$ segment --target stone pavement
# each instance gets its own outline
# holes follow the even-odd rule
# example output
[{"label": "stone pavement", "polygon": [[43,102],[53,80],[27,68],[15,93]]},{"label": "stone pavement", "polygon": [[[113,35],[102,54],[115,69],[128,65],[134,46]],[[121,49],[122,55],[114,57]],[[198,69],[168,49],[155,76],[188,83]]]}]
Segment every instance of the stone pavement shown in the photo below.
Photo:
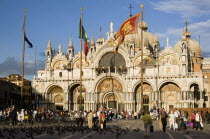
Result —
[{"label": "stone pavement", "polygon": [[[66,128],[65,126],[64,129],[60,131],[56,130],[56,126],[60,125],[58,123],[44,124],[45,130],[44,131],[40,133],[35,132],[34,131],[32,136],[30,136],[30,132],[29,130],[22,132],[22,130],[26,130],[27,129],[22,129],[16,134],[15,130],[16,130],[21,126],[17,125],[12,129],[15,129],[10,131],[14,132],[10,135],[11,132],[7,129],[13,128],[8,125],[1,125],[0,128],[1,131],[7,131],[5,132],[1,132],[0,134],[0,138],[6,138],[10,137],[10,138],[15,135],[15,138],[29,138],[44,139],[48,138],[55,139],[71,139],[69,138],[78,139],[99,139],[97,138],[104,139],[111,138],[129,139],[144,138],[144,132],[143,121],[141,120],[135,120],[133,119],[129,120],[118,120],[106,123],[109,128],[110,129],[102,131],[98,130],[88,130],[87,127],[84,131],[80,131],[82,130],[72,132],[72,131],[71,127],[67,126],[71,124],[69,121],[66,123],[60,123],[61,127],[66,124]],[[163,139],[198,139],[196,138],[203,139],[210,139],[210,125],[204,124],[205,127],[203,131],[188,129],[185,131],[171,131],[163,132],[159,127],[158,121],[154,121],[153,123],[154,127],[154,132],[150,134],[149,138],[154,139],[160,138]],[[39,127],[43,126],[43,124],[39,123],[38,123],[32,126],[27,123],[20,127],[25,127],[29,129],[31,126],[35,129],[39,126]],[[2,134],[5,137],[1,137]],[[6,126],[7,130],[5,130]],[[47,129],[45,128],[49,128],[49,130]],[[124,131],[121,130],[124,129]]]}]

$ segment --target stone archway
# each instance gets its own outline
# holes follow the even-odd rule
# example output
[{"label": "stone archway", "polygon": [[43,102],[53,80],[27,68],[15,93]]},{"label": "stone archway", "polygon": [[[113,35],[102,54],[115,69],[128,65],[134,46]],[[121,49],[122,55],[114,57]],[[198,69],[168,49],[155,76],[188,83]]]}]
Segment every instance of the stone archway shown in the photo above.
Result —
[{"label": "stone archway", "polygon": [[177,107],[178,98],[178,94],[181,90],[179,86],[176,84],[172,82],[167,82],[163,84],[160,88],[160,96],[162,104],[162,107],[166,109],[167,110],[169,110],[169,108],[173,108]]},{"label": "stone archway", "polygon": [[[68,100],[69,110],[84,110],[84,99],[86,95],[86,89],[83,85],[82,87],[82,91],[80,88],[80,84],[75,84],[71,86],[69,90],[69,96]],[[80,94],[80,89],[81,91],[81,97]]]},{"label": "stone archway", "polygon": [[50,109],[59,110],[63,110],[64,100],[64,93],[63,89],[59,86],[58,85],[54,85],[52,86],[47,90],[47,94],[45,99],[49,100],[48,101],[47,108]]},{"label": "stone archway", "polygon": [[143,97],[141,100],[141,84],[138,84],[135,89],[134,94],[134,109],[135,111],[139,111],[141,107],[140,104],[141,106],[141,101],[143,101],[143,107],[145,110],[149,110],[150,106],[150,99],[151,101],[150,95],[153,91],[153,90],[152,86],[148,83],[147,82],[143,82]]},{"label": "stone archway", "polygon": [[192,98],[194,102],[194,107],[197,108],[198,108],[199,105],[198,102],[201,98],[200,97],[201,93],[200,95],[201,91],[200,93],[199,85],[195,83],[194,83],[190,85],[190,91]]},{"label": "stone archway", "polygon": [[97,104],[97,108],[104,107],[113,107],[118,110],[123,108],[122,104],[121,95],[120,95],[122,92],[122,87],[121,83],[117,80],[113,78],[106,78],[100,82],[97,88],[98,93],[97,94],[97,99],[98,97]]},{"label": "stone archway", "polygon": [[119,101],[117,95],[113,92],[108,92],[104,95],[103,100],[104,106],[110,108],[114,109],[118,109],[118,103]]}]

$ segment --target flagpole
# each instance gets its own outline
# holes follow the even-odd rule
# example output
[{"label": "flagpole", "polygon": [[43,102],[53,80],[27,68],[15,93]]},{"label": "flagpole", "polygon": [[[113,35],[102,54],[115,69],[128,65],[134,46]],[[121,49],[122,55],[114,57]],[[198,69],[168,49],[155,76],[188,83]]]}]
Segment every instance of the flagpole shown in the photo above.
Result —
[{"label": "flagpole", "polygon": [[141,77],[141,93],[140,91],[141,95],[140,93],[141,100],[140,98],[141,102],[141,110],[144,110],[143,105],[143,28],[142,30],[143,24],[143,9],[144,5],[142,4],[140,5],[141,11],[141,71],[140,69]]},{"label": "flagpole", "polygon": [[21,92],[21,106],[19,107],[23,108],[23,97],[24,83],[24,60],[25,46],[25,31],[26,17],[26,9],[24,9],[24,19],[23,28],[23,32],[22,47],[22,77]]},{"label": "flagpole", "polygon": [[83,8],[80,8],[80,21],[81,19],[80,23],[81,21],[80,28],[80,93],[79,91],[80,95],[79,99],[80,98],[79,110],[82,111],[82,36],[83,36],[82,32],[83,34],[82,29],[82,25],[83,27],[82,22],[82,17],[83,15],[82,14]]}]

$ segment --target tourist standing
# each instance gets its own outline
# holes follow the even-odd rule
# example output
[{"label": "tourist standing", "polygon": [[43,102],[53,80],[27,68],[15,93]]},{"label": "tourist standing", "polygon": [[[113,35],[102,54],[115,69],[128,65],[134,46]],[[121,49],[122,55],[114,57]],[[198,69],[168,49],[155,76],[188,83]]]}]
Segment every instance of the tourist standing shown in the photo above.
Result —
[{"label": "tourist standing", "polygon": [[162,108],[162,110],[160,114],[161,118],[162,126],[163,131],[165,132],[166,130],[167,120],[166,122],[167,114],[168,113],[166,113],[164,108]]},{"label": "tourist standing", "polygon": [[192,113],[190,115],[190,120],[192,124],[192,129],[194,129],[196,125],[195,116],[196,116],[194,111],[192,111]]},{"label": "tourist standing", "polygon": [[17,111],[14,107],[13,110],[11,112],[12,116],[11,114],[12,122],[12,126],[17,125]]},{"label": "tourist standing", "polygon": [[144,126],[145,132],[144,136],[146,137],[149,136],[150,131],[150,127],[152,124],[152,119],[148,111],[146,111],[144,116],[142,118],[144,122]]},{"label": "tourist standing", "polygon": [[203,121],[199,110],[196,114],[195,118],[196,124],[196,130],[198,130],[198,127],[201,131],[203,129],[202,125],[203,127],[202,121]]},{"label": "tourist standing", "polygon": [[207,122],[205,123],[210,124],[210,115],[208,111],[207,110],[205,115],[206,121]]},{"label": "tourist standing", "polygon": [[180,114],[179,110],[175,109],[174,116],[175,114],[175,124],[178,126],[176,127],[179,131],[180,129]]},{"label": "tourist standing", "polygon": [[173,111],[171,111],[169,115],[169,130],[171,130],[172,129],[172,125],[173,126],[173,130],[175,130],[175,116]]},{"label": "tourist standing", "polygon": [[104,112],[101,112],[100,117],[100,121],[101,129],[105,129],[106,127],[106,116]]},{"label": "tourist standing", "polygon": [[91,109],[87,116],[88,126],[91,130],[92,128],[93,118],[93,114]]}]

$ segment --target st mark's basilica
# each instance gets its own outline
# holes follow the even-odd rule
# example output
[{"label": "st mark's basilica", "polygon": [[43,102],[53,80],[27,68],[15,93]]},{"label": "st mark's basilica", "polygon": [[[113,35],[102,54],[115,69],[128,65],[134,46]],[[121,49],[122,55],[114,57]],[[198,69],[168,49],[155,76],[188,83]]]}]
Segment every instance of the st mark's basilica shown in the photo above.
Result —
[{"label": "st mark's basilica", "polygon": [[[69,42],[67,53],[64,52],[61,45],[58,46],[58,52],[54,52],[49,40],[45,51],[46,57],[45,69],[38,71],[38,75],[32,81],[33,91],[36,95],[36,100],[37,107],[41,107],[52,110],[58,109],[73,110],[78,110],[81,101],[83,110],[96,110],[102,107],[112,108],[120,111],[125,110],[140,110],[141,100],[143,101],[143,107],[149,109],[155,107],[162,107],[167,109],[172,108],[210,107],[209,97],[209,83],[205,81],[205,77],[202,71],[203,63],[202,50],[200,44],[191,38],[191,34],[186,26],[181,35],[179,40],[173,47],[169,46],[168,38],[164,49],[160,50],[158,35],[148,32],[148,24],[143,21],[138,24],[138,33],[126,35],[124,41],[119,47],[118,53],[114,53],[115,45],[110,41],[114,36],[113,22],[110,23],[110,30],[106,35],[106,39],[101,36],[96,39],[92,37],[89,42],[89,50],[86,62],[83,53],[82,76],[82,97],[80,94],[80,53],[74,54],[75,47],[71,38]],[[141,99],[140,91],[141,85],[140,79],[141,59],[141,41],[143,41],[143,98]],[[143,40],[141,40],[141,32],[143,32]]]}]

